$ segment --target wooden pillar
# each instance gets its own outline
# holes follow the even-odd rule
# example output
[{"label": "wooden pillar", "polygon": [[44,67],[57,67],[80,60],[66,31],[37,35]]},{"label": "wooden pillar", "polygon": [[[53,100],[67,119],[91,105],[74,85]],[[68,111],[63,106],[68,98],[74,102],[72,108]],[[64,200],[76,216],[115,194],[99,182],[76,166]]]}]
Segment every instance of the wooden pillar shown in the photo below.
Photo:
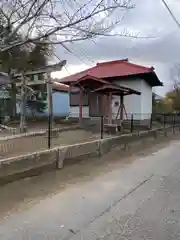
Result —
[{"label": "wooden pillar", "polygon": [[105,103],[106,99],[105,97],[107,96],[103,95],[100,95],[100,114],[101,116],[105,116],[106,114],[105,110],[106,112],[106,101]]},{"label": "wooden pillar", "polygon": [[108,105],[109,97],[110,96],[106,95],[106,101],[105,99],[106,109],[106,118],[108,118],[109,105],[108,107]]},{"label": "wooden pillar", "polygon": [[80,97],[79,102],[79,120],[81,123],[83,116],[83,90],[84,89],[80,88],[80,92],[79,97]]},{"label": "wooden pillar", "polygon": [[103,112],[104,110],[103,114],[104,112],[104,118],[105,116],[107,120],[109,108],[108,103],[108,97],[110,96],[104,95],[103,98]]},{"label": "wooden pillar", "polygon": [[120,95],[120,120],[122,123],[124,116],[123,117],[124,114],[124,96],[122,95]]},{"label": "wooden pillar", "polygon": [[112,124],[112,93],[109,93],[108,98],[108,123],[111,124]]},{"label": "wooden pillar", "polygon": [[107,95],[103,95],[103,112],[105,118],[107,115]]}]

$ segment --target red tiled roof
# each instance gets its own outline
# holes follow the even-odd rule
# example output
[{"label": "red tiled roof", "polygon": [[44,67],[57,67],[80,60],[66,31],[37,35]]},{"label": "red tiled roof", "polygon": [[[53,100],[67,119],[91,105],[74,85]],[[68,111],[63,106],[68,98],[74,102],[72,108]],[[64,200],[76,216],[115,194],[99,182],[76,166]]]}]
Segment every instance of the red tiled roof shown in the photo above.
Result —
[{"label": "red tiled roof", "polygon": [[105,79],[98,78],[91,75],[84,75],[84,76],[80,78],[76,81],[72,83],[73,86],[73,83],[77,85],[77,84],[87,80],[90,79],[94,81],[99,82],[102,84],[107,84],[110,82],[103,80]]},{"label": "red tiled roof", "polygon": [[128,62],[128,59],[124,59],[122,60],[113,61],[107,62],[97,63],[97,65],[91,68],[86,70],[69,76],[61,79],[61,82],[66,83],[68,83],[73,82],[78,80],[86,75],[90,75],[95,77],[98,78],[107,78],[116,77],[133,75],[147,73],[152,73],[154,72],[154,68],[152,67],[149,68]]}]

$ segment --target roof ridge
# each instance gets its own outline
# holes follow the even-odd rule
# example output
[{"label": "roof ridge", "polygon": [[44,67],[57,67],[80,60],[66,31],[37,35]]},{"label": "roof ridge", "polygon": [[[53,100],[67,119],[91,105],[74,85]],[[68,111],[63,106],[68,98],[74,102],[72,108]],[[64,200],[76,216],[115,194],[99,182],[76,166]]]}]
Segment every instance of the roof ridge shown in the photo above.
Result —
[{"label": "roof ridge", "polygon": [[142,68],[150,70],[154,70],[154,67],[150,66],[152,67],[146,67],[135,63],[129,62],[129,59],[127,58],[123,59],[117,60],[112,61],[104,62],[97,63],[95,67],[106,65],[110,64],[123,63],[134,66],[135,67],[139,68],[143,69]]},{"label": "roof ridge", "polygon": [[97,66],[102,65],[113,64],[123,62],[128,62],[129,61],[128,58],[124,58],[126,59],[113,60],[113,61],[104,62],[100,62],[95,65]]},{"label": "roof ridge", "polygon": [[126,62],[124,63],[129,64],[135,67],[141,68],[142,70],[142,68],[150,70],[154,70],[154,67],[150,66],[152,67],[146,67],[135,63],[129,62],[128,63]]}]

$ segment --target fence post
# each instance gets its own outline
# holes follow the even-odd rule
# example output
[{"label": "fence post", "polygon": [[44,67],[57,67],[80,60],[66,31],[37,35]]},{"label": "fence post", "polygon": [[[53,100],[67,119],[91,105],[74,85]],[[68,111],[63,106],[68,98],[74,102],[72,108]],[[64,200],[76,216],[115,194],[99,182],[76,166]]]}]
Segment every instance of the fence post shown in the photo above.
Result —
[{"label": "fence post", "polygon": [[52,119],[50,113],[48,116],[48,149],[52,148],[51,147],[51,133]]},{"label": "fence post", "polygon": [[166,123],[166,117],[164,113],[163,118],[163,126],[165,129]]},{"label": "fence post", "polygon": [[163,117],[164,115],[163,122],[164,133],[165,137],[167,135],[165,130],[166,124],[166,115],[164,113]]},{"label": "fence post", "polygon": [[132,134],[133,130],[133,114],[131,114],[131,122],[130,131]]},{"label": "fence post", "polygon": [[101,116],[101,122],[100,127],[101,135],[101,139],[103,139],[104,135],[103,137],[104,133],[104,118],[105,117]]},{"label": "fence post", "polygon": [[175,114],[173,114],[173,134],[175,134]]},{"label": "fence post", "polygon": [[152,129],[152,115],[151,113],[150,120],[150,129]]}]

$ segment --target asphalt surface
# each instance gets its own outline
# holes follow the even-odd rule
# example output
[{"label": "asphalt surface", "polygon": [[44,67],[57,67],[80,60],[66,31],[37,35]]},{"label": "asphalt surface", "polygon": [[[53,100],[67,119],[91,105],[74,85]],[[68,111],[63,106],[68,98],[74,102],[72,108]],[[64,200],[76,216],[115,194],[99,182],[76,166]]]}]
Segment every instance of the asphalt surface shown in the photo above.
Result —
[{"label": "asphalt surface", "polygon": [[[49,239],[56,240],[79,240],[83,239],[88,240],[103,239],[124,240],[155,239],[161,240],[180,239],[180,142],[174,141],[164,148],[154,152],[146,156],[139,157],[130,164],[119,168],[117,163],[114,167],[109,167],[110,171],[102,173],[97,177],[82,181],[78,181],[52,194],[30,203],[29,207],[26,203],[19,208],[0,214],[0,239],[5,240],[32,240],[45,240]],[[8,185],[5,190],[12,189],[12,185]],[[19,184],[19,188],[23,188],[24,183]],[[21,190],[19,189],[18,195]]]}]

